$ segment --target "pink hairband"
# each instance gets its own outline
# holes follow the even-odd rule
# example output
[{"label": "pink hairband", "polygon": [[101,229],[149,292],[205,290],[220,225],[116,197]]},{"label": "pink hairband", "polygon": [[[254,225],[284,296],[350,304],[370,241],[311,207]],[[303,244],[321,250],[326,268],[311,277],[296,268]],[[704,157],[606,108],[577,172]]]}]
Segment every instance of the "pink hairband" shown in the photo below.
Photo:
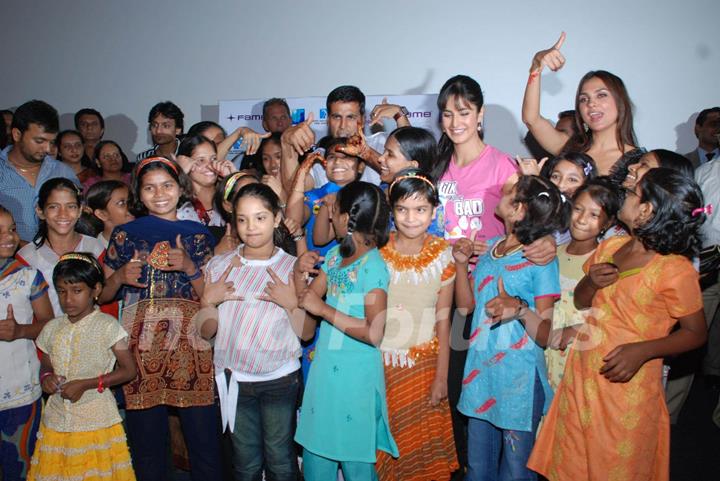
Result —
[{"label": "pink hairband", "polygon": [[701,214],[711,215],[713,211],[713,207],[712,204],[708,204],[708,205],[694,209],[691,214],[693,218]]}]

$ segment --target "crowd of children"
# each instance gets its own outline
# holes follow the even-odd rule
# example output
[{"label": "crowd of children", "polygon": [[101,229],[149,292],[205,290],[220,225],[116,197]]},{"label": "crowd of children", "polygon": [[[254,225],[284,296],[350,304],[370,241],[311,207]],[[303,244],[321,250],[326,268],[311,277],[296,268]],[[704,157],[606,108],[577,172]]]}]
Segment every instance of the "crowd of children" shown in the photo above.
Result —
[{"label": "crowd of children", "polygon": [[[437,99],[443,133],[439,143],[425,130],[402,125],[388,136],[383,151],[369,156],[361,117],[355,135],[334,137],[302,158],[281,135],[251,137],[263,163],[250,172],[219,158],[215,141],[196,133],[183,139],[176,157],[151,155],[135,164],[129,185],[118,179],[97,179],[86,191],[63,177],[45,181],[35,207],[40,223],[35,240],[22,246],[10,211],[0,206],[0,391],[2,479],[66,479],[163,480],[169,476],[171,452],[185,457],[193,480],[297,480],[357,480],[448,480],[459,470],[467,481],[547,478],[551,480],[667,480],[669,476],[669,426],[662,385],[662,359],[703,345],[706,333],[701,292],[693,261],[699,253],[698,229],[711,212],[685,163],[661,149],[646,153],[635,145],[628,94],[619,78],[605,71],[589,72],[577,87],[575,135],[568,137],[539,116],[540,72],[563,67],[562,39],[533,58],[522,116],[541,145],[555,156],[549,160],[513,159],[483,140],[484,99],[479,83],[463,74],[447,80]],[[378,168],[380,186],[360,180],[370,167]],[[289,183],[282,179],[289,158],[298,164]],[[467,316],[470,327],[466,338],[452,327]],[[317,186],[316,162],[327,181]],[[182,429],[172,432],[170,418],[177,418]]]}]

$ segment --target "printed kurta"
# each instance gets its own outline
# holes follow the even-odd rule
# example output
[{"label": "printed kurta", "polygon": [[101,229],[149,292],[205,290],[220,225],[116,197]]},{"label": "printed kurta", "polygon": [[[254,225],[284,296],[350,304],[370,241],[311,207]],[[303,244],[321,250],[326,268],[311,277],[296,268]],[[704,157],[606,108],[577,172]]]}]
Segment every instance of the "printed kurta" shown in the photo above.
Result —
[{"label": "printed kurta", "polygon": [[[590,337],[584,342],[577,341],[572,345],[563,379],[541,429],[528,466],[553,481],[562,480],[664,481],[669,479],[669,422],[662,383],[662,359],[651,360],[644,364],[630,381],[623,383],[612,383],[599,373],[604,357],[617,346],[661,338],[668,335],[677,318],[689,315],[703,309],[697,273],[688,259],[675,255],[657,255],[638,272],[623,276],[615,283],[597,292],[593,299],[591,313],[587,316],[586,333]],[[584,265],[586,274],[592,264],[612,261],[612,255],[631,237],[615,237],[602,243]]]}]

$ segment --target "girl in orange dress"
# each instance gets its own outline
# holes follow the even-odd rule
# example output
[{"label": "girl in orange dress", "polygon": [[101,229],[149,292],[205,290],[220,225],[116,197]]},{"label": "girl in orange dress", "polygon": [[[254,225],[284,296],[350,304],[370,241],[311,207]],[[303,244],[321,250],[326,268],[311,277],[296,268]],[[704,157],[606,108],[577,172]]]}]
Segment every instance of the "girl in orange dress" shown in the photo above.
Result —
[{"label": "girl in orange dress", "polygon": [[[560,480],[667,481],[669,477],[669,421],[662,388],[662,358],[699,347],[705,342],[706,334],[698,276],[690,260],[698,253],[698,230],[705,217],[700,189],[693,181],[669,169],[659,168],[647,173],[633,190],[628,190],[619,218],[629,228],[630,236],[612,238],[602,243],[584,265],[585,276],[575,289],[575,306],[581,310],[592,307],[585,326],[573,344],[564,375],[529,460],[528,467],[552,481]],[[669,334],[676,322],[680,328]]]}]

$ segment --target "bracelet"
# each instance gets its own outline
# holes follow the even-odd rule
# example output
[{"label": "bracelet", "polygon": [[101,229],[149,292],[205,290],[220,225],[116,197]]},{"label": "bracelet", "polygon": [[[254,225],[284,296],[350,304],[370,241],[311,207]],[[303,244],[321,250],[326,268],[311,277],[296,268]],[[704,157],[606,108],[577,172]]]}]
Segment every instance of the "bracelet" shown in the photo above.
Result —
[{"label": "bracelet", "polygon": [[526,312],[522,312],[529,307],[529,304],[524,299],[519,296],[514,296],[515,299],[519,301],[519,305],[515,314],[515,318],[520,318],[524,316]]},{"label": "bracelet", "polygon": [[40,383],[42,383],[43,382],[45,378],[54,374],[52,371],[46,371],[40,375]]},{"label": "bracelet", "polygon": [[303,239],[304,239],[305,236],[304,233],[303,234],[299,234],[295,236],[292,237],[292,240],[295,242],[297,242]]},{"label": "bracelet", "polygon": [[101,374],[98,378],[98,383],[97,392],[102,393],[104,392],[104,386],[103,382],[104,380],[104,376]]},{"label": "bracelet", "polygon": [[194,274],[190,275],[188,275],[189,280],[192,281],[196,280],[202,277],[202,273],[200,269],[196,268],[196,270]]}]

